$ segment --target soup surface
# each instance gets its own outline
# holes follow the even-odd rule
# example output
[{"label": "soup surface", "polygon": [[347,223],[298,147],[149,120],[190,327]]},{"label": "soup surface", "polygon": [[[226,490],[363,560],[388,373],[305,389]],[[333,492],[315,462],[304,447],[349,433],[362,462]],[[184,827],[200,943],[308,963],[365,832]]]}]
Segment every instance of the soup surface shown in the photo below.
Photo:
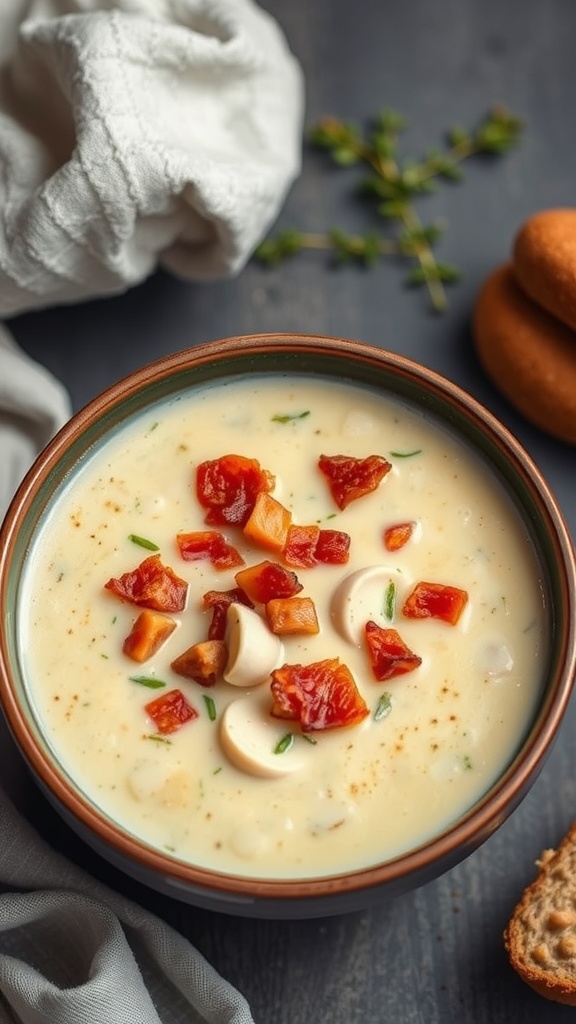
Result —
[{"label": "soup surface", "polygon": [[[441,426],[407,406],[360,386],[277,376],[230,382],[177,396],[138,415],[92,451],[52,505],[35,542],[19,600],[21,657],[34,709],[62,765],[97,806],[144,842],[191,863],[246,876],[303,878],[360,869],[415,847],[453,822],[489,788],[513,755],[525,733],[539,697],[546,646],[545,617],[537,563],[530,540],[503,490],[488,470]],[[283,551],[266,549],[239,525],[210,525],[197,493],[198,467],[232,453],[257,460],[268,473],[269,493],[289,514],[292,524],[312,525],[350,543],[347,553],[303,567],[286,566]],[[207,639],[213,619],[203,595],[237,589],[236,573],[263,562],[284,566],[315,615],[318,632],[273,634],[264,602],[227,611],[219,650],[229,659],[207,686],[177,672],[172,663],[191,647]],[[105,585],[132,573],[149,557],[160,561],[188,585],[183,609],[166,613],[171,631],[155,652],[137,663],[124,647],[143,609]],[[340,724],[339,702],[349,708],[351,694],[335,688],[337,708],[308,709],[313,718],[278,717],[270,685],[278,669],[291,665],[299,682],[304,668],[322,663],[327,673],[344,665],[357,712],[354,724]],[[375,455],[389,467],[376,485],[340,508],[319,461],[323,456],[362,460]],[[222,534],[244,564],[221,569],[205,557],[185,561],[176,537],[206,531]],[[418,618],[410,613],[410,596],[423,580],[445,599],[457,598],[452,622],[433,601]],[[152,702],[176,691],[192,713],[174,728],[149,710]],[[367,645],[366,622],[372,622],[376,648]],[[386,529],[407,527],[391,541]]]}]

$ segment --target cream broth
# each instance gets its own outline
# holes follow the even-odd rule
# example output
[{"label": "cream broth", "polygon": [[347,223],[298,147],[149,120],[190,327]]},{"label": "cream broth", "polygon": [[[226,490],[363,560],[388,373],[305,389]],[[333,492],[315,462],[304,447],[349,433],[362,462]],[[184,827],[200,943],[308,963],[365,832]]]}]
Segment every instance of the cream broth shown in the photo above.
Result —
[{"label": "cream broth", "polygon": [[[546,648],[546,630],[537,562],[529,539],[503,490],[489,472],[442,428],[405,405],[358,386],[284,377],[256,378],[182,395],[137,417],[92,454],[58,498],[35,545],[19,601],[21,654],[37,714],[62,765],[103,811],[148,844],[194,864],[246,876],[293,878],[347,872],[391,858],[416,846],[448,826],[490,787],[521,742],[538,700]],[[371,713],[358,725],[313,733],[309,743],[293,723],[269,717],[270,683],[238,687],[220,679],[209,689],[175,674],[169,666],[176,656],[206,635],[209,616],[200,609],[204,592],[233,588],[236,569],[216,572],[208,561],[183,562],[174,540],[177,533],[207,529],[193,486],[198,463],[230,453],[254,457],[277,478],[273,495],[292,512],[294,522],[344,531],[351,536],[349,563],[296,570],[304,594],[314,600],[320,629],[318,635],[282,637],[282,662],[306,664],[337,656],[350,670]],[[121,651],[139,609],[104,590],[105,581],[133,569],[150,554],[128,538],[135,535],[154,541],[164,562],[189,583],[188,602],[168,640],[145,665],[136,664]],[[323,453],[362,457],[377,453],[393,466],[376,490],[339,511],[316,464]],[[414,671],[382,682],[375,680],[357,631],[366,618],[394,627],[422,661]],[[401,605],[415,583],[425,579],[465,589],[469,600],[458,623],[404,618]],[[199,716],[168,736],[159,736],[143,706],[161,693],[130,680],[145,674],[183,691]],[[254,756],[272,767],[263,774],[237,766],[225,748],[256,720]],[[407,545],[392,554],[383,547],[383,528],[407,520],[417,525]],[[274,555],[246,543],[240,529],[222,529],[250,566]],[[345,584],[357,571],[375,568],[365,587]],[[383,608],[388,580],[394,583],[395,609]],[[290,749],[273,753],[285,735],[292,736]],[[230,703],[236,702],[224,735],[222,721]],[[345,599],[333,598],[340,585]]]}]

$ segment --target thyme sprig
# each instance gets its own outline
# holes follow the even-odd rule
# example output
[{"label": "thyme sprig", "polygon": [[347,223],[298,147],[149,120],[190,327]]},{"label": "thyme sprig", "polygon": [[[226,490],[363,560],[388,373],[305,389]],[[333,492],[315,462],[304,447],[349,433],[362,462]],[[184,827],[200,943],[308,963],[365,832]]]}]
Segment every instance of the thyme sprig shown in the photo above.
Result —
[{"label": "thyme sprig", "polygon": [[444,226],[438,222],[423,223],[416,209],[416,200],[435,191],[440,181],[456,182],[463,179],[462,163],[469,158],[482,155],[495,156],[505,154],[519,142],[523,127],[521,120],[502,107],[494,107],[472,132],[455,126],[447,132],[444,148],[429,150],[420,161],[399,157],[399,137],[406,127],[405,117],[393,110],[384,109],[366,131],[329,115],[316,123],[308,134],[311,144],[326,151],[333,162],[342,167],[360,165],[370,171],[360,182],[360,191],[374,203],[376,214],[392,224],[395,229],[392,235],[384,237],[377,231],[351,235],[339,228],[332,228],[323,233],[310,233],[290,228],[266,239],[257,248],[253,256],[261,263],[272,266],[303,250],[329,250],[337,263],[356,261],[370,268],[385,256],[407,259],[410,265],[406,284],[413,286],[426,286],[433,310],[441,313],[447,306],[445,287],[460,279],[460,272],[455,266],[437,259],[434,250],[443,235]]}]

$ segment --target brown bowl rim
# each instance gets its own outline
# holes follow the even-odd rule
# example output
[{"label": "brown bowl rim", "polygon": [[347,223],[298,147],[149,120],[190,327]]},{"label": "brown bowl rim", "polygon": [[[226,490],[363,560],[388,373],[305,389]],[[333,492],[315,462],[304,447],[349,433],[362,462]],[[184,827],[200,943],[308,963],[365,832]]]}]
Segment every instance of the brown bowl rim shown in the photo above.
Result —
[{"label": "brown bowl rim", "polygon": [[36,459],[17,491],[0,528],[0,701],[14,739],[41,785],[80,825],[121,856],[158,876],[202,891],[269,900],[320,898],[335,894],[347,894],[433,873],[435,864],[452,866],[484,842],[503,822],[522,799],[540,771],[556,737],[570,697],[576,671],[575,615],[568,614],[561,640],[559,663],[561,667],[530,732],[507,771],[469,812],[422,846],[377,865],[329,876],[281,879],[251,877],[203,869],[158,851],[129,834],[74,789],[53,764],[48,751],[38,746],[11,684],[9,656],[4,627],[9,613],[6,591],[9,563],[20,523],[27,513],[34,495],[67,448],[93,418],[102,416],[152,381],[166,378],[191,365],[222,363],[231,355],[283,352],[328,352],[382,367],[422,385],[425,390],[456,410],[507,459],[533,499],[554,549],[563,605],[573,611],[576,601],[576,564],[572,543],[559,505],[538,467],[511,432],[475,398],[439,373],[409,358],[360,341],[323,335],[278,333],[237,336],[207,342],[169,354],[134,371],[92,399],[69,420]]}]

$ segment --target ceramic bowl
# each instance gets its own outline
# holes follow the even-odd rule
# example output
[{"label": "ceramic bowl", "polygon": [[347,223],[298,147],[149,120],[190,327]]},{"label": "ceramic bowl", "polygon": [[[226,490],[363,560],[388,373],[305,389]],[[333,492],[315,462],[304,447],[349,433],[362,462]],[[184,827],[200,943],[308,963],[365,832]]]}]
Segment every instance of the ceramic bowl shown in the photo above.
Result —
[{"label": "ceramic bowl", "polygon": [[[67,823],[105,859],[139,882],[178,900],[217,911],[254,917],[301,918],[353,912],[425,883],[452,867],[486,841],[520,803],[538,776],[558,732],[573,686],[576,657],[576,573],[572,546],[558,505],[534,463],[507,429],[469,395],[435,373],[400,356],[361,343],[324,337],[260,335],[208,343],[161,359],[117,383],[75,415],[37,459],[19,489],[4,520],[0,537],[0,697],[7,723],[36,782]],[[192,863],[137,837],[119,824],[84,793],[82,785],[62,764],[47,738],[27,674],[27,662],[21,649],[22,587],[37,540],[64,488],[73,491],[76,477],[87,460],[104,447],[126,421],[162,401],[224,381],[248,380],[256,376],[299,376],[352,383],[408,404],[469,447],[500,483],[514,505],[533,546],[538,565],[548,643],[537,707],[495,781],[466,809],[428,839],[400,854],[344,871],[313,869],[296,877],[253,876]]]}]

